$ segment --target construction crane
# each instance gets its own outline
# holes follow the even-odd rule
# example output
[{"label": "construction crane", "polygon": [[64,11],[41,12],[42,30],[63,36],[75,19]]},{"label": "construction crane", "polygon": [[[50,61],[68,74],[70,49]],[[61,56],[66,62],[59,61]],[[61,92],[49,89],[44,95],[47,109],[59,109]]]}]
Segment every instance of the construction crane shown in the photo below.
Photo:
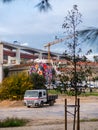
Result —
[{"label": "construction crane", "polygon": [[65,40],[69,39],[73,37],[72,35],[68,36],[67,36],[61,39],[57,39],[53,41],[48,43],[45,45],[43,46],[46,48],[48,48],[48,63],[50,63],[50,57],[51,59],[50,52],[50,47],[55,44],[63,42]]}]

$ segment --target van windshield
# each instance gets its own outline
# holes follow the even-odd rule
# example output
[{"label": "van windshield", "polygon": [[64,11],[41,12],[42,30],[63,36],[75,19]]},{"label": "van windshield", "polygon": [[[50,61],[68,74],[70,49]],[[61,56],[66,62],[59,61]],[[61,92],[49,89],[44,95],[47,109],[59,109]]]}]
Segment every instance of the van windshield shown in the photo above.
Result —
[{"label": "van windshield", "polygon": [[38,97],[38,91],[26,91],[24,97]]}]

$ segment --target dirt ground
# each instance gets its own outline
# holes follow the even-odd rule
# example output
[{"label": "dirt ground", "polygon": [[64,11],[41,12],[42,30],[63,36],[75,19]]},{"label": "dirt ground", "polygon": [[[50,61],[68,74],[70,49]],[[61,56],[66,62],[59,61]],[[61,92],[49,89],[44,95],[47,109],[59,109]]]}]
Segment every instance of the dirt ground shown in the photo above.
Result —
[{"label": "dirt ground", "polygon": [[[3,100],[5,101],[0,101],[0,107],[9,107],[7,108],[12,107],[23,107],[23,101],[15,101],[7,100]],[[59,97],[56,101],[57,104],[64,104],[65,99],[67,99],[67,103],[70,104],[70,103],[74,103],[75,97],[73,96],[59,96]],[[91,103],[95,101],[95,102],[98,101],[98,97],[96,96],[91,96],[85,97],[86,96],[82,97],[77,97],[80,99],[80,103]]]},{"label": "dirt ground", "polygon": [[[30,118],[30,122],[26,125],[26,130],[30,129],[35,130],[47,130],[45,129],[50,130],[50,129],[53,130],[64,130],[64,118],[58,119],[57,119],[54,117],[50,119],[49,120],[47,116],[47,119],[40,120],[40,118],[38,119],[34,119],[36,120],[32,119],[32,121]],[[23,106],[23,101],[12,101],[6,100],[4,101],[0,101],[0,108],[3,109],[3,108],[5,109],[10,108],[8,109],[12,108],[16,108],[14,109],[21,108],[25,108],[24,104]],[[98,123],[97,121],[95,122],[81,122],[80,127],[81,125],[81,130],[98,130]],[[87,97],[79,97],[80,99],[80,104],[94,103],[98,103],[98,97],[94,96],[91,96]],[[56,102],[57,105],[61,105],[64,104],[65,98],[67,99],[67,103],[70,104],[74,104],[74,97],[64,96],[59,96],[59,97]],[[69,120],[68,123],[68,130],[72,130],[72,121]],[[6,128],[4,129],[6,130]]]}]

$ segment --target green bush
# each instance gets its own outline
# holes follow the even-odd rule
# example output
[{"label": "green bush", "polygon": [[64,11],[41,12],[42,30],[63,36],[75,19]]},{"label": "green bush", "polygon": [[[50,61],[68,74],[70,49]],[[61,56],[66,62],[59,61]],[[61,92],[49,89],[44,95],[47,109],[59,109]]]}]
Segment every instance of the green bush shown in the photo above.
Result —
[{"label": "green bush", "polygon": [[30,76],[30,81],[33,85],[33,88],[36,89],[40,89],[45,88],[45,85],[44,85],[46,81],[44,77],[45,76],[40,75],[36,73],[32,73]]},{"label": "green bush", "polygon": [[26,119],[22,119],[14,118],[7,118],[7,119],[0,121],[0,128],[3,127],[11,127],[22,126],[26,125],[26,123],[30,122]]},{"label": "green bush", "polygon": [[22,99],[24,94],[27,89],[32,89],[33,87],[33,85],[30,81],[30,80],[29,76],[24,73],[19,73],[21,74],[13,75],[4,79],[1,85],[0,90],[0,99],[18,99],[16,100]]},{"label": "green bush", "polygon": [[5,78],[0,86],[0,98],[1,100],[8,99],[15,100],[19,100],[23,99],[23,98],[25,91],[29,89],[29,90],[34,89],[45,88],[44,83],[45,85],[45,81],[46,82],[44,77],[41,75],[36,74],[38,73],[33,73],[30,75],[25,74],[27,73],[18,73],[20,74],[12,75],[10,76]]}]

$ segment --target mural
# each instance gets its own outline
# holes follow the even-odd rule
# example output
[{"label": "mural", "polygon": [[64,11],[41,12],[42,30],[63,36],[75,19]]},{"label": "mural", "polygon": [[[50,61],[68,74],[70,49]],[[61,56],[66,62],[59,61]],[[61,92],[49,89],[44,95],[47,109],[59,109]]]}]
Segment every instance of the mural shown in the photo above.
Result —
[{"label": "mural", "polygon": [[33,73],[38,73],[39,75],[43,75],[45,78],[47,83],[50,83],[52,79],[53,75],[52,74],[52,70],[53,70],[52,66],[47,64],[48,63],[37,63],[33,65],[32,66],[30,69],[30,74]]}]

